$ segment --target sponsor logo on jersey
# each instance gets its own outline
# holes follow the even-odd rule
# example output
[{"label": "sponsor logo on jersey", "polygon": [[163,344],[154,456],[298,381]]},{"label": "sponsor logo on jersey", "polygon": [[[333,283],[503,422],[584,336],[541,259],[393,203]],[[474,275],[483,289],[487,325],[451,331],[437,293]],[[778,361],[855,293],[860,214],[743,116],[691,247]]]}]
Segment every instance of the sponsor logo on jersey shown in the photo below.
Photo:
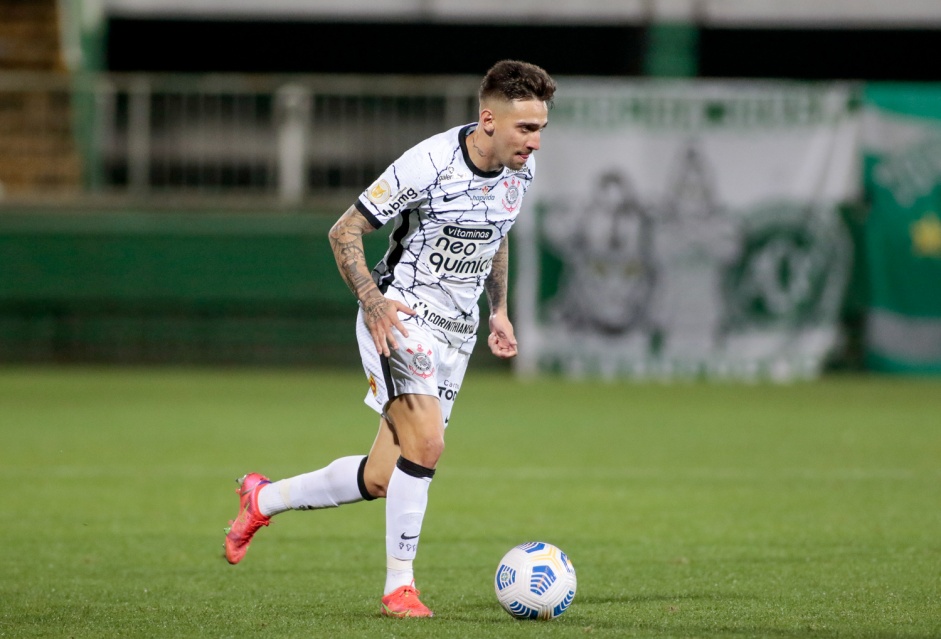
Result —
[{"label": "sponsor logo on jersey", "polygon": [[448,225],[443,228],[443,233],[449,237],[458,239],[480,241],[489,240],[493,234],[493,229],[485,228],[471,228],[452,226]]},{"label": "sponsor logo on jersey", "polygon": [[479,194],[468,194],[468,196],[472,201],[479,202],[483,202],[494,201],[496,198],[496,196],[490,193],[490,187],[485,185],[480,191],[482,192]]},{"label": "sponsor logo on jersey", "polygon": [[476,328],[474,324],[446,318],[432,311],[426,309],[423,319],[427,322],[443,330],[464,335],[469,335],[474,333]]},{"label": "sponsor logo on jersey", "polygon": [[503,207],[509,212],[513,212],[519,205],[521,198],[520,182],[514,177],[507,180],[503,183],[507,190],[502,200]]},{"label": "sponsor logo on jersey", "polygon": [[383,212],[394,214],[402,211],[408,202],[417,198],[418,196],[418,191],[412,187],[405,187],[394,196],[389,203],[383,207]]},{"label": "sponsor logo on jersey", "polygon": [[425,322],[442,330],[463,335],[470,335],[475,333],[477,328],[476,323],[468,322],[444,317],[429,308],[425,302],[420,301],[412,307]]},{"label": "sponsor logo on jersey", "polygon": [[438,174],[438,181],[442,182],[451,180],[458,176],[455,171],[455,167],[453,165],[449,165]]},{"label": "sponsor logo on jersey", "polygon": [[391,195],[391,190],[387,180],[381,179],[376,182],[368,189],[367,194],[368,199],[377,205],[381,205],[388,201]]},{"label": "sponsor logo on jersey", "polygon": [[408,365],[409,369],[413,374],[426,379],[435,373],[435,369],[431,358],[432,350],[425,351],[422,345],[418,344],[414,350],[406,348],[406,352],[413,357]]},{"label": "sponsor logo on jersey", "polygon": [[429,255],[428,260],[435,274],[442,276],[453,275],[472,275],[488,273],[492,260],[492,255],[478,255],[482,244],[493,237],[494,229],[485,227],[462,227],[446,225],[432,246],[433,250]]}]

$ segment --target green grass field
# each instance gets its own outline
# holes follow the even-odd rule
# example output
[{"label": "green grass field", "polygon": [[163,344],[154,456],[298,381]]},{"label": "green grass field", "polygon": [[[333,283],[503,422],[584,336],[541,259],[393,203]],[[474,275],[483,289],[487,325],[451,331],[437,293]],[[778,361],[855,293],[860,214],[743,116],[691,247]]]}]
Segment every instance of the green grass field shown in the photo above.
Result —
[{"label": "green grass field", "polygon": [[[366,385],[357,371],[0,368],[0,467],[4,476],[0,538],[0,637],[296,637],[300,638],[731,637],[941,637],[941,379],[837,377],[793,385],[572,383],[549,379],[520,381],[498,371],[470,372],[452,418],[446,452],[434,481],[416,568],[423,599],[437,614],[432,620],[390,620],[377,614],[384,576],[383,501],[325,511],[285,513],[260,532],[243,564],[229,566],[220,555],[224,526],[237,510],[234,478],[253,469],[277,478],[316,469],[340,455],[366,452],[378,421],[361,401]],[[570,611],[552,622],[516,622],[497,606],[492,585],[496,563],[512,545],[539,538],[566,549],[578,570],[579,589]]]}]

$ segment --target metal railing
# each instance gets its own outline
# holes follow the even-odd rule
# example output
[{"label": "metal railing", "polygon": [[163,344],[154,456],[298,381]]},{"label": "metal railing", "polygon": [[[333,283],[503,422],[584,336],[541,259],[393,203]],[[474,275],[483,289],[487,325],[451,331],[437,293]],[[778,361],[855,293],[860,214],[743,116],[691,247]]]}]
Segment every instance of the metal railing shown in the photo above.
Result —
[{"label": "metal railing", "polygon": [[347,198],[360,191],[408,147],[431,134],[477,117],[477,78],[460,77],[388,76],[82,75],[5,73],[0,77],[0,201],[86,201],[110,198],[147,204],[164,197],[211,203],[223,199],[295,205],[313,199]]}]

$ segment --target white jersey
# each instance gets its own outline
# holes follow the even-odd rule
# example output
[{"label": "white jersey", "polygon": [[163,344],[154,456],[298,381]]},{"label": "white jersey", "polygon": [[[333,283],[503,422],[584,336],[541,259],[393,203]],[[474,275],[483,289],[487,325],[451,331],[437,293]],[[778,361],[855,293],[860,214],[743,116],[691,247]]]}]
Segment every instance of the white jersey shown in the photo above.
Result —
[{"label": "white jersey", "polygon": [[483,172],[470,162],[465,137],[477,127],[473,123],[454,128],[426,139],[407,151],[390,165],[377,180],[360,195],[355,206],[376,229],[394,220],[388,251],[373,270],[373,279],[387,297],[398,299],[418,312],[418,316],[452,345],[473,345],[479,321],[478,302],[498,248],[514,223],[534,173],[534,159],[531,155],[523,169],[514,171],[505,167],[493,172]]}]

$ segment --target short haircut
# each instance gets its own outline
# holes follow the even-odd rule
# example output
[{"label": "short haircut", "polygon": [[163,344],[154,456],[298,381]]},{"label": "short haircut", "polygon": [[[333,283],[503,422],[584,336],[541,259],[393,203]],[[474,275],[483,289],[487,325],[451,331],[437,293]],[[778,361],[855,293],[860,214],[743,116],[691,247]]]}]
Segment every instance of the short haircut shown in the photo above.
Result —
[{"label": "short haircut", "polygon": [[479,100],[483,102],[489,98],[498,98],[506,101],[538,99],[551,105],[557,84],[544,69],[533,64],[516,60],[502,60],[493,65],[482,80],[478,94]]}]

